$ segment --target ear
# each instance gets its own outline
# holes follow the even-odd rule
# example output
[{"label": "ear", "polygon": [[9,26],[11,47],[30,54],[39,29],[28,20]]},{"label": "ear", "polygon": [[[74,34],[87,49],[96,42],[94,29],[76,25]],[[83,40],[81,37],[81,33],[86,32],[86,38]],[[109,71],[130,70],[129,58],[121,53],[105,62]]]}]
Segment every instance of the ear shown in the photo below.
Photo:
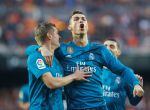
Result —
[{"label": "ear", "polygon": [[119,48],[118,52],[118,56],[122,55],[121,54],[121,50]]},{"label": "ear", "polygon": [[72,28],[71,24],[71,20],[70,18],[68,26],[68,30],[70,30],[71,32]]},{"label": "ear", "polygon": [[69,29],[71,32],[72,29],[70,24],[68,27],[68,31]]},{"label": "ear", "polygon": [[47,35],[48,39],[52,39],[52,36],[48,31]]}]

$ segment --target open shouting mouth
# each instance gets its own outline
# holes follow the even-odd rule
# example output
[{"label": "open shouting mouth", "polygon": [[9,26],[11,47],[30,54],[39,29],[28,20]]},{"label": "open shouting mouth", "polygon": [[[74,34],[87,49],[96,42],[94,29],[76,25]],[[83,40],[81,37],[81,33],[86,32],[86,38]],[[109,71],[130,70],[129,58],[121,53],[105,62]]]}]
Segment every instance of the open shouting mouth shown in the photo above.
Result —
[{"label": "open shouting mouth", "polygon": [[84,24],[80,24],[80,28],[83,29],[84,28]]},{"label": "open shouting mouth", "polygon": [[84,31],[84,24],[80,24],[80,30],[83,31]]}]

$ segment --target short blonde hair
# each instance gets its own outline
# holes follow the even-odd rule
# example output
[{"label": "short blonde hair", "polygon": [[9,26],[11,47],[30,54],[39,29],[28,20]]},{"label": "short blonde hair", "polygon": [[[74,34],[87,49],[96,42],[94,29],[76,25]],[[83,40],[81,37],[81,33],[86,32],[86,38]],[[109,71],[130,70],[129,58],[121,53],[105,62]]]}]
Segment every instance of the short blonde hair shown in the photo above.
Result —
[{"label": "short blonde hair", "polygon": [[34,29],[34,33],[35,39],[37,43],[37,44],[41,46],[42,45],[44,41],[47,36],[48,31],[50,30],[54,31],[54,29],[55,25],[51,23],[45,22],[38,24],[38,26]]}]

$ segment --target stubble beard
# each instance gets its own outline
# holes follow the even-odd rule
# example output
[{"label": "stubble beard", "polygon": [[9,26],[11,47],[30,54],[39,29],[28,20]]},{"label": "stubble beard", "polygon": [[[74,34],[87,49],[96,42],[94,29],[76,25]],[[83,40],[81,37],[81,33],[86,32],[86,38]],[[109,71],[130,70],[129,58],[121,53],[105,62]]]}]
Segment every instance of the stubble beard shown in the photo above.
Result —
[{"label": "stubble beard", "polygon": [[85,34],[84,33],[80,33],[79,36],[80,39],[83,39]]}]

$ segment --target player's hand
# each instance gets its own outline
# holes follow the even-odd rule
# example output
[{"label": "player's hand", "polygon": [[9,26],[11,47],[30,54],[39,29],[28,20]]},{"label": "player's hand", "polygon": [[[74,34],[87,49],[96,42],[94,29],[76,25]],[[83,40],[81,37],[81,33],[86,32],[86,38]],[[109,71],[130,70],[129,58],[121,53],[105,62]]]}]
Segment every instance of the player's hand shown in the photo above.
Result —
[{"label": "player's hand", "polygon": [[143,87],[143,77],[139,76],[141,75],[136,74],[135,76],[137,77],[140,83],[141,87]]},{"label": "player's hand", "polygon": [[135,85],[134,87],[133,94],[134,98],[135,96],[142,97],[144,93],[144,91],[140,85]]},{"label": "player's hand", "polygon": [[52,56],[53,56],[51,52],[46,48],[44,47],[40,47],[39,50],[44,58],[45,58],[47,64],[50,66],[52,65]]},{"label": "player's hand", "polygon": [[80,81],[78,80],[89,81],[88,79],[85,79],[92,76],[92,75],[90,72],[86,72],[87,70],[86,66],[84,69],[80,70],[79,69],[78,65],[75,72],[74,71],[75,80]]}]

